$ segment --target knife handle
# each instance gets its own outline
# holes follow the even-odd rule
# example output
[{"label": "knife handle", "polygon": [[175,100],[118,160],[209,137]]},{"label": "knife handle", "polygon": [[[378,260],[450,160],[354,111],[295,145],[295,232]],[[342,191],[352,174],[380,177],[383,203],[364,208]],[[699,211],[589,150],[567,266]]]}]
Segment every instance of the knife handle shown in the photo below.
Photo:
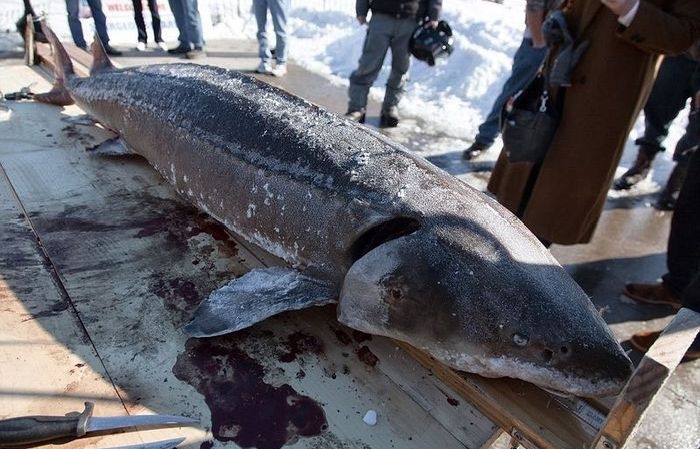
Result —
[{"label": "knife handle", "polygon": [[27,446],[32,444],[67,438],[76,438],[85,435],[87,427],[87,422],[93,413],[94,403],[86,402],[84,411],[78,415],[68,416],[27,416],[0,420],[0,448],[22,446]]}]

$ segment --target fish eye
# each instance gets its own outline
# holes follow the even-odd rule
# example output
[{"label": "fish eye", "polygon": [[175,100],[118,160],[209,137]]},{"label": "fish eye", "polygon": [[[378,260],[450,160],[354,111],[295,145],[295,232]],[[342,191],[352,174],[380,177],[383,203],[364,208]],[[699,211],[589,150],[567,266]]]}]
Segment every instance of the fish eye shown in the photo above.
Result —
[{"label": "fish eye", "polygon": [[513,342],[518,346],[523,347],[527,345],[529,341],[529,338],[525,335],[517,333],[514,333],[512,337]]}]

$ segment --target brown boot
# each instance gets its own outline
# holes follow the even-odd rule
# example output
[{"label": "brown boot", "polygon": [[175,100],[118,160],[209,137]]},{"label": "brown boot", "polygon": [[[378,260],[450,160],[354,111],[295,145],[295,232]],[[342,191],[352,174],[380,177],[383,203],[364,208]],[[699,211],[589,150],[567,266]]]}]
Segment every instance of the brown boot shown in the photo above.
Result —
[{"label": "brown boot", "polygon": [[654,284],[627,284],[623,291],[624,295],[638,302],[649,304],[659,304],[668,305],[676,309],[680,309],[682,306],[679,299],[664,287],[663,283],[658,283]]},{"label": "brown boot", "polygon": [[[662,331],[644,331],[633,334],[629,341],[632,347],[642,353],[646,353],[659,337]],[[690,346],[682,360],[685,361],[691,361],[700,358],[700,346],[698,343],[698,339],[696,338],[695,342]]]},{"label": "brown boot", "polygon": [[627,190],[629,189],[646,178],[651,168],[651,165],[657,151],[652,147],[640,145],[637,157],[633,166],[624,173],[620,178],[615,181],[613,186],[615,190]]}]

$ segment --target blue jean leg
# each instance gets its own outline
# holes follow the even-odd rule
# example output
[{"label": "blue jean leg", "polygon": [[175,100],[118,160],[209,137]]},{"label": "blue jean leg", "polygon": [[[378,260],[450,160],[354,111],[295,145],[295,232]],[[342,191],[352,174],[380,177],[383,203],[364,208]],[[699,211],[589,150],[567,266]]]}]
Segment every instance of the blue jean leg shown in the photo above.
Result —
[{"label": "blue jean leg", "polygon": [[[69,28],[74,42],[78,47],[84,48],[87,46],[79,18],[79,0],[66,0],[66,6],[68,17]],[[102,10],[101,0],[88,0],[88,4],[91,10],[94,23],[95,29],[100,39],[105,46],[109,43],[109,39],[106,26],[106,18]]]},{"label": "blue jean leg", "polygon": [[547,54],[547,47],[537,48],[532,47],[532,39],[528,38],[524,38],[521,43],[520,47],[515,52],[510,76],[503,85],[501,92],[494,102],[491,110],[483,123],[479,126],[475,141],[486,146],[491,146],[496,138],[500,133],[500,125],[502,110],[507,100],[513,95],[527,86],[529,82],[533,79]]},{"label": "blue jean leg", "polygon": [[68,18],[68,23],[72,38],[76,46],[83,48],[87,47],[79,17],[79,4],[80,0],[66,0],[66,6]]},{"label": "blue jean leg", "polygon": [[258,43],[258,55],[261,60],[267,62],[271,59],[271,54],[268,41],[266,29],[267,23],[267,18],[268,0],[253,0],[253,7],[257,25],[257,32],[256,36]]},{"label": "blue jean leg", "polygon": [[100,39],[105,46],[109,43],[109,37],[107,32],[106,21],[106,17],[103,12],[102,7],[101,0],[87,0],[89,6],[91,10],[96,31]]},{"label": "blue jean leg", "polygon": [[282,64],[286,63],[287,59],[288,50],[287,46],[288,42],[287,37],[287,12],[289,8],[289,0],[268,0],[268,4],[272,19],[276,37],[276,46],[275,57],[278,64]]},{"label": "blue jean leg", "polygon": [[186,24],[187,32],[190,42],[196,49],[202,49],[204,45],[203,33],[202,30],[201,17],[198,8],[198,0],[184,0],[185,10],[184,16]]},{"label": "blue jean leg", "polygon": [[180,43],[180,45],[186,46],[190,46],[190,40],[188,34],[187,26],[185,18],[185,9],[184,0],[169,0],[169,5],[179,32],[178,40]]}]

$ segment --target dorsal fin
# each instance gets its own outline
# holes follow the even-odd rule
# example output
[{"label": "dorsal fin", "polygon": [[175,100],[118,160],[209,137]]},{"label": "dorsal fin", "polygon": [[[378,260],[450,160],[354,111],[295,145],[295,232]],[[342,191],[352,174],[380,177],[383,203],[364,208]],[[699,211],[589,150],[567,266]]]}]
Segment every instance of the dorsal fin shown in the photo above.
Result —
[{"label": "dorsal fin", "polygon": [[105,50],[104,46],[96,32],[91,48],[93,59],[92,65],[90,69],[90,76],[96,73],[114,70],[115,68],[108,56]]}]

